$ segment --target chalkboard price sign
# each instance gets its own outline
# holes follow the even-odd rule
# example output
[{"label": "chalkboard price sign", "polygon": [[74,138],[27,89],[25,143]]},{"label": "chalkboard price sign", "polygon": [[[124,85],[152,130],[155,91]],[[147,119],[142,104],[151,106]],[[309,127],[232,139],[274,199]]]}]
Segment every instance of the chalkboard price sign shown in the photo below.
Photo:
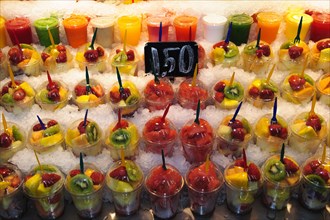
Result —
[{"label": "chalkboard price sign", "polygon": [[194,72],[195,66],[198,61],[198,46],[196,42],[150,42],[145,45],[144,49],[145,59],[145,73],[151,72],[161,77],[192,77]]}]

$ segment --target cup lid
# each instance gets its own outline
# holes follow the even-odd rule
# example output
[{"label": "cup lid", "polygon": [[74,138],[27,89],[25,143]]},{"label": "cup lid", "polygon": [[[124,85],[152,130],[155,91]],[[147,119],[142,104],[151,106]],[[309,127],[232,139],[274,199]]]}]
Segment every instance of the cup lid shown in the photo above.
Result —
[{"label": "cup lid", "polygon": [[206,24],[212,26],[216,26],[224,24],[227,22],[227,18],[226,17],[214,14],[209,14],[211,15],[207,15],[202,18],[202,19],[205,25]]},{"label": "cup lid", "polygon": [[58,27],[58,21],[57,19],[53,17],[48,17],[50,18],[44,18],[38,19],[34,22],[34,26],[39,29],[43,29],[48,30],[46,29],[51,28]]},{"label": "cup lid", "polygon": [[92,18],[90,21],[90,23],[93,27],[98,28],[106,28],[114,25],[115,19],[114,17],[110,16],[102,16],[104,17],[100,17]]}]

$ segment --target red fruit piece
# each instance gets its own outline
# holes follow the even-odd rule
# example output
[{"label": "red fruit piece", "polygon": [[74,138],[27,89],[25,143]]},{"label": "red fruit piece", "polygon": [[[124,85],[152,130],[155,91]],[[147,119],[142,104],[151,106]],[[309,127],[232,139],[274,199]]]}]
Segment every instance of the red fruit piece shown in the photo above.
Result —
[{"label": "red fruit piece", "polygon": [[131,94],[131,93],[129,88],[124,88],[122,92],[120,92],[120,97],[122,100],[126,100]]},{"label": "red fruit piece", "polygon": [[6,133],[2,133],[0,136],[0,147],[2,148],[6,148],[10,147],[11,143],[12,145],[12,140],[10,136]]},{"label": "red fruit piece", "polygon": [[238,140],[242,142],[243,140],[244,142],[244,138],[246,133],[244,128],[236,128],[232,130],[231,134],[232,138]]},{"label": "red fruit piece", "polygon": [[282,126],[279,124],[270,124],[268,128],[271,136],[280,137],[281,137],[282,133]]},{"label": "red fruit piece", "polygon": [[61,176],[57,174],[53,173],[46,173],[42,174],[42,181],[45,187],[49,187],[53,185],[61,179]]},{"label": "red fruit piece", "polygon": [[87,121],[86,119],[86,123],[84,126],[84,121],[81,121],[78,126],[78,131],[79,129],[80,134],[86,133],[86,128],[89,123],[88,119]]},{"label": "red fruit piece", "polygon": [[318,175],[326,182],[329,180],[330,176],[329,172],[325,169],[320,167],[319,167],[315,170],[314,174]]},{"label": "red fruit piece", "polygon": [[44,63],[48,57],[49,57],[51,56],[47,53],[42,52],[41,57],[43,61]]},{"label": "red fruit piece", "polygon": [[296,58],[300,57],[303,52],[303,48],[298,46],[292,45],[294,46],[289,47],[288,51],[289,53],[290,58],[292,59],[296,59]]},{"label": "red fruit piece", "polygon": [[63,45],[57,45],[56,48],[59,52],[66,52],[66,47]]},{"label": "red fruit piece", "polygon": [[226,51],[224,52],[228,52],[228,43],[225,42],[225,41],[221,41],[213,45],[213,49],[218,48],[216,47],[222,48]]},{"label": "red fruit piece", "polygon": [[299,170],[299,166],[294,162],[290,159],[289,158],[285,158],[283,159],[286,171],[287,172],[290,174],[293,173],[297,172]]},{"label": "red fruit piece", "polygon": [[325,40],[327,41],[322,41],[317,44],[317,49],[320,51],[324,49],[330,48],[330,40]]},{"label": "red fruit piece", "polygon": [[18,48],[14,47],[12,48],[8,51],[9,61],[10,59],[10,61],[13,65],[17,65],[19,63],[24,60],[22,53]]},{"label": "red fruit piece", "polygon": [[4,178],[10,175],[13,171],[10,169],[6,167],[0,167],[0,175]]},{"label": "red fruit piece", "polygon": [[9,92],[9,87],[5,85],[6,86],[3,86],[1,91],[1,95],[3,95]]},{"label": "red fruit piece", "polygon": [[90,177],[91,177],[92,180],[94,185],[98,185],[102,183],[104,179],[104,177],[102,173],[98,172],[96,172],[96,171],[92,173]]},{"label": "red fruit piece", "polygon": [[305,79],[297,75],[291,75],[288,80],[289,83],[292,90],[295,91],[299,91],[299,90],[303,89],[304,85],[306,81]]},{"label": "red fruit piece", "polygon": [[235,160],[235,161],[234,165],[237,166],[244,168],[245,168],[245,163],[243,159],[239,159]]},{"label": "red fruit piece", "polygon": [[256,55],[259,59],[260,58],[263,56],[263,50],[261,49],[257,49],[256,51]]},{"label": "red fruit piece", "polygon": [[116,103],[117,103],[121,100],[119,91],[110,91],[110,98],[111,102]]},{"label": "red fruit piece", "polygon": [[77,85],[74,89],[74,91],[77,97],[78,96],[86,95],[86,86],[81,85]]},{"label": "red fruit piece", "polygon": [[47,127],[50,127],[55,125],[59,123],[55,120],[50,120],[49,122],[48,120]]},{"label": "red fruit piece", "polygon": [[239,120],[235,119],[232,123],[232,121],[229,122],[228,127],[229,125],[232,129],[243,128],[243,123]]},{"label": "red fruit piece", "polygon": [[249,93],[250,96],[255,99],[259,96],[259,89],[256,87],[254,86],[250,88]]},{"label": "red fruit piece", "polygon": [[218,92],[223,92],[226,86],[225,82],[221,81],[219,82],[214,86],[214,90]]},{"label": "red fruit piece", "polygon": [[270,89],[262,89],[260,92],[260,98],[264,100],[273,100],[274,98],[274,92]]},{"label": "red fruit piece", "polygon": [[72,177],[73,177],[81,173],[80,170],[76,169],[72,170],[71,170],[69,174],[71,178]]},{"label": "red fruit piece", "polygon": [[37,123],[39,124],[35,124],[32,129],[34,130],[32,131],[38,131],[42,130],[42,128],[41,124]]},{"label": "red fruit piece", "polygon": [[261,177],[261,174],[258,168],[254,163],[250,163],[248,167],[248,172],[247,170],[249,180],[252,181],[259,181]]},{"label": "red fruit piece", "polygon": [[288,131],[287,128],[282,127],[281,134],[280,138],[281,137],[283,139],[287,139],[288,135]]},{"label": "red fruit piece", "polygon": [[99,55],[98,54],[97,50],[87,50],[84,54],[85,59],[89,62],[96,62],[98,58]]},{"label": "red fruit piece", "polygon": [[270,56],[270,52],[271,53],[269,45],[262,45],[261,48],[262,52],[263,50],[263,55],[267,57]]},{"label": "red fruit piece", "polygon": [[59,90],[59,86],[57,82],[51,82],[53,83],[48,83],[46,87],[48,91],[50,91],[54,89],[55,89]]},{"label": "red fruit piece", "polygon": [[12,180],[11,181],[11,187],[16,188],[19,186],[20,182],[21,182],[19,177],[18,176],[14,176]]},{"label": "red fruit piece", "polygon": [[95,85],[97,86],[93,86],[91,89],[91,92],[98,97],[100,97],[104,95],[103,88],[102,89],[101,85]]},{"label": "red fruit piece", "polygon": [[303,171],[304,175],[308,175],[313,173],[313,169],[311,168],[310,164],[308,164],[304,167]]},{"label": "red fruit piece", "polygon": [[60,100],[60,96],[59,91],[58,89],[54,89],[50,91],[49,90],[47,97],[48,95],[48,99],[55,102],[59,102]]},{"label": "red fruit piece", "polygon": [[102,47],[97,47],[96,50],[98,53],[99,58],[100,57],[104,56],[105,51],[104,50]]},{"label": "red fruit piece", "polygon": [[210,181],[208,177],[206,176],[198,176],[194,179],[193,179],[192,183],[192,187],[197,190],[200,191],[207,191],[208,189],[208,188]]},{"label": "red fruit piece", "polygon": [[60,52],[57,57],[56,59],[56,63],[63,63],[67,62],[67,57],[66,52]]},{"label": "red fruit piece", "polygon": [[126,169],[126,167],[124,166],[120,166],[114,170],[109,174],[110,176],[111,177],[118,180],[124,181],[128,181],[128,175]]},{"label": "red fruit piece", "polygon": [[122,119],[120,122],[120,124],[117,123],[113,129],[111,130],[114,131],[115,131],[121,128],[127,128],[129,125],[129,123],[125,120]]},{"label": "red fruit piece", "polygon": [[308,126],[311,126],[316,132],[320,131],[322,126],[321,127],[321,122],[319,117],[318,116],[314,114],[314,115],[309,116],[309,117],[306,122],[307,127]]},{"label": "red fruit piece", "polygon": [[216,92],[214,98],[217,102],[221,103],[223,101],[225,96],[223,92]]},{"label": "red fruit piece", "polygon": [[13,94],[13,99],[16,101],[20,101],[24,99],[26,95],[26,92],[21,88],[20,88],[16,90],[15,91]]},{"label": "red fruit piece", "polygon": [[127,58],[127,60],[130,61],[134,61],[135,57],[134,51],[133,50],[129,50],[126,52]]}]

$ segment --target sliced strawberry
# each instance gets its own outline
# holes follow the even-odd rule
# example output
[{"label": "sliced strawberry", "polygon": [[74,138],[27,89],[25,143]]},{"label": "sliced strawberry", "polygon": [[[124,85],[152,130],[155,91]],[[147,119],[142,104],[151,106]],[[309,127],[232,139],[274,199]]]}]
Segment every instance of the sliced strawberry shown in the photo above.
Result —
[{"label": "sliced strawberry", "polygon": [[319,176],[326,182],[328,181],[330,177],[330,174],[326,169],[319,167],[315,170],[314,174],[318,175]]},{"label": "sliced strawberry", "polygon": [[86,94],[86,86],[81,85],[77,85],[74,89],[74,91],[76,95],[77,96],[81,96]]},{"label": "sliced strawberry", "polygon": [[109,173],[110,177],[114,178],[118,180],[124,181],[128,181],[128,176],[127,171],[125,166],[121,166],[117,168],[111,172],[110,171],[110,175]]},{"label": "sliced strawberry", "polygon": [[78,131],[79,129],[80,134],[86,133],[86,128],[89,123],[89,122],[87,119],[85,124],[84,126],[84,121],[81,121],[78,126]]},{"label": "sliced strawberry", "polygon": [[72,177],[73,177],[81,173],[79,169],[73,169],[75,170],[71,170],[69,174],[71,178]]},{"label": "sliced strawberry", "polygon": [[290,159],[289,158],[285,158],[283,159],[286,171],[287,172],[291,174],[292,173],[294,173],[298,171],[299,170],[299,166],[294,162]]},{"label": "sliced strawberry", "polygon": [[102,85],[95,85],[97,86],[93,86],[92,89],[91,87],[92,93],[98,97],[100,97],[104,95],[104,92],[102,87],[100,86]]},{"label": "sliced strawberry", "polygon": [[216,92],[214,98],[217,102],[221,103],[223,101],[225,96],[223,92]]},{"label": "sliced strawberry", "polygon": [[309,164],[311,168],[313,171],[317,169],[321,164],[319,160],[314,160],[309,163]]},{"label": "sliced strawberry", "polygon": [[214,87],[214,90],[218,92],[223,92],[226,86],[226,83],[223,81],[218,82]]},{"label": "sliced strawberry", "polygon": [[304,175],[306,175],[313,174],[313,170],[310,165],[311,164],[307,164],[304,168],[303,171]]},{"label": "sliced strawberry", "polygon": [[254,163],[250,163],[248,167],[248,172],[247,170],[249,180],[252,181],[259,181],[261,177],[261,174],[258,168]]},{"label": "sliced strawberry", "polygon": [[94,171],[91,175],[92,176],[90,176],[92,180],[94,185],[98,185],[102,183],[104,179],[104,177],[102,173]]},{"label": "sliced strawberry", "polygon": [[46,173],[42,174],[42,181],[45,187],[49,187],[53,185],[61,179],[61,176],[57,174],[53,173]]},{"label": "sliced strawberry", "polygon": [[118,91],[110,91],[110,98],[111,102],[116,103],[117,103],[121,100],[120,96],[120,92]]}]

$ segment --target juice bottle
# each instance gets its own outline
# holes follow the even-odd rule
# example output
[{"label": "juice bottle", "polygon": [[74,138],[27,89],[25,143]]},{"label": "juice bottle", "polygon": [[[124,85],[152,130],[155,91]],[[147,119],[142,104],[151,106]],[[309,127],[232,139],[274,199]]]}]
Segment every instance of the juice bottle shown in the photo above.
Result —
[{"label": "juice bottle", "polygon": [[52,35],[55,44],[59,44],[60,43],[59,32],[59,26],[58,21],[56,18],[50,17],[48,18],[43,18],[37,19],[34,23],[35,28],[41,45],[47,47],[51,45],[52,44],[49,37],[48,30],[49,28]]},{"label": "juice bottle", "polygon": [[310,40],[316,42],[322,39],[329,38],[330,38],[330,13],[315,13],[312,15],[313,21],[311,25]]},{"label": "juice bottle", "polygon": [[5,25],[5,21],[6,21],[4,17],[0,16],[0,48],[2,48],[6,46],[6,36]]},{"label": "juice bottle", "polygon": [[202,19],[204,27],[203,36],[204,34],[204,39],[205,39],[210,42],[215,43],[220,41],[223,40],[224,34],[225,25],[227,21],[227,18],[225,17],[213,14],[211,14],[203,17]]},{"label": "juice bottle", "polygon": [[159,40],[159,34],[160,26],[160,22],[162,22],[162,32],[161,41],[168,41],[168,32],[170,24],[170,19],[166,17],[163,17],[155,16],[147,19],[147,24],[149,37],[149,41],[154,42],[158,42]]},{"label": "juice bottle", "polygon": [[91,19],[90,23],[92,25],[94,32],[96,27],[98,30],[96,37],[96,43],[100,44],[102,46],[107,48],[111,48],[111,46],[114,40],[114,18],[110,16],[106,17],[99,17]]},{"label": "juice bottle", "polygon": [[72,15],[72,16],[63,20],[63,24],[68,42],[68,44],[74,48],[77,48],[83,44],[87,42],[87,29],[88,21],[86,17],[85,16],[77,15]]},{"label": "juice bottle", "polygon": [[258,23],[258,27],[261,28],[261,40],[265,41],[270,44],[271,43],[275,40],[277,35],[278,31],[281,21],[282,20],[280,15],[276,13],[272,12],[260,12],[262,13],[258,13],[257,18]]},{"label": "juice bottle", "polygon": [[297,34],[298,26],[302,15],[303,18],[302,25],[302,26],[300,34],[300,38],[301,40],[305,40],[306,37],[313,19],[310,15],[305,14],[301,13],[290,13],[285,17],[286,27],[285,32],[285,36],[290,40],[295,38]]},{"label": "juice bottle", "polygon": [[231,15],[228,19],[228,23],[232,22],[232,30],[230,38],[230,40],[234,43],[239,46],[240,45],[243,43],[247,43],[247,42],[249,35],[250,28],[253,21],[252,17],[246,14],[234,14],[236,15]]},{"label": "juice bottle", "polygon": [[123,16],[119,18],[118,19],[118,24],[120,33],[121,41],[124,42],[125,34],[126,30],[127,32],[127,34],[126,43],[130,45],[134,46],[138,45],[140,39],[141,31],[141,20],[139,17],[135,16]]},{"label": "juice bottle", "polygon": [[5,24],[7,31],[13,44],[21,43],[32,44],[32,36],[30,20],[27,18],[21,17],[17,17],[19,18],[16,18],[9,20],[6,21]]},{"label": "juice bottle", "polygon": [[198,20],[197,17],[189,16],[182,15],[175,18],[173,23],[176,31],[176,37],[177,41],[194,41],[196,37],[196,33],[197,25]]}]

